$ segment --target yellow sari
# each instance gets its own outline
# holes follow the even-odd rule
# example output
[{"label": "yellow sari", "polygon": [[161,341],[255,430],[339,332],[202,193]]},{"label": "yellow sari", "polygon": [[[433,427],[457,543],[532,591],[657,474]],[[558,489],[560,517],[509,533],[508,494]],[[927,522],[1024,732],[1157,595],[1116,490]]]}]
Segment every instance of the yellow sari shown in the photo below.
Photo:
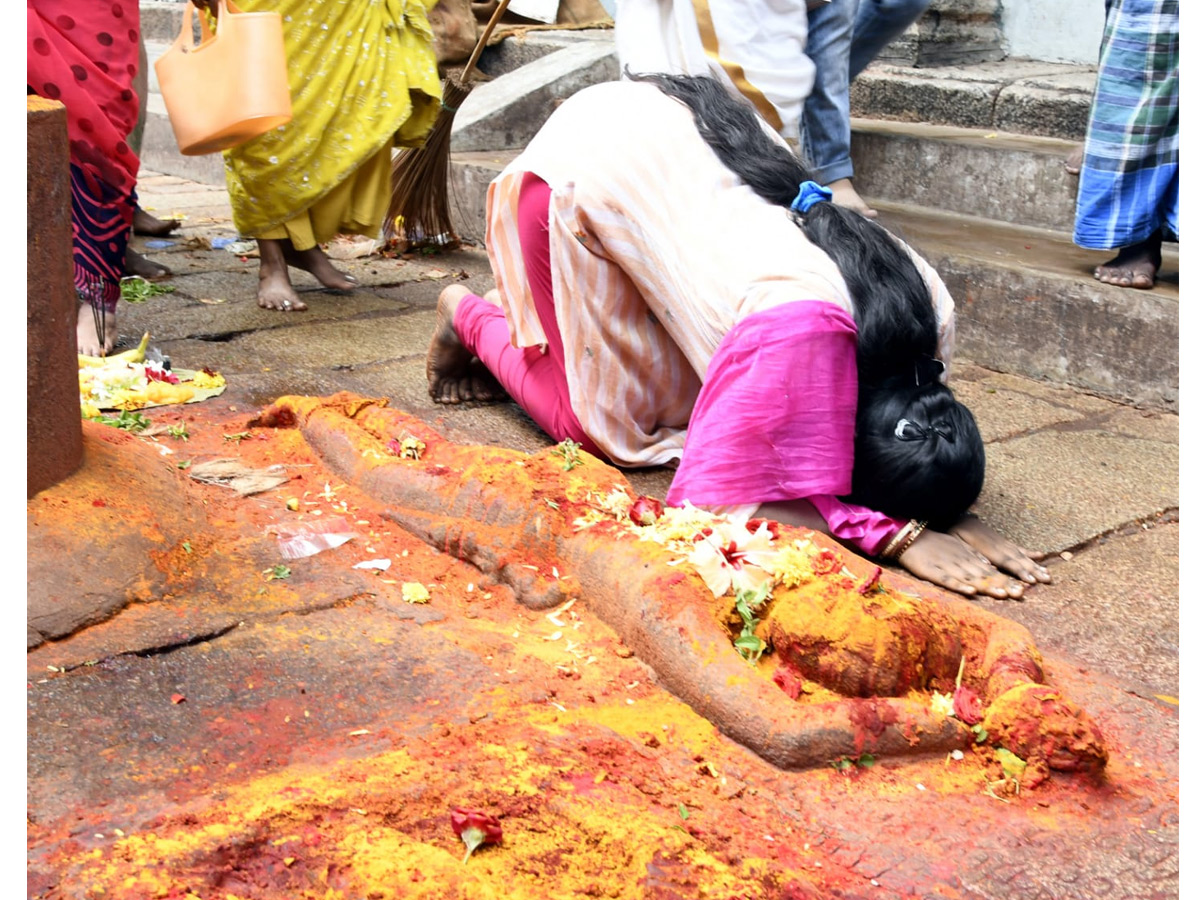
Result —
[{"label": "yellow sari", "polygon": [[225,152],[226,175],[235,225],[243,236],[264,239],[290,239],[297,250],[306,250],[341,233],[378,234],[389,201],[391,155],[393,146],[420,146],[439,113],[441,95],[433,33],[426,14],[437,0],[238,0],[238,7],[246,11],[276,10],[282,15],[293,112],[293,121],[267,134]]}]

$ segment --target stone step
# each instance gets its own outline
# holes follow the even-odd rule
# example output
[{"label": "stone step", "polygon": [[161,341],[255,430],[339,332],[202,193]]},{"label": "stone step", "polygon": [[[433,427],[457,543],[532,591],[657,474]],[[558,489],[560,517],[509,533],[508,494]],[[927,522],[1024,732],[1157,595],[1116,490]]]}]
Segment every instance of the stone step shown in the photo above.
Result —
[{"label": "stone step", "polygon": [[559,103],[583,88],[598,83],[616,80],[620,73],[616,51],[609,31],[597,31],[593,39],[579,38],[585,32],[575,32],[576,39],[482,83],[475,84],[462,103],[454,118],[451,145],[454,150],[467,151],[522,147],[530,141]]},{"label": "stone step", "polygon": [[1012,59],[952,67],[919,68],[873,63],[851,85],[851,115],[862,118],[924,123],[1078,141],[1083,140],[1096,78],[1095,66]]},{"label": "stone step", "polygon": [[1070,234],[872,199],[880,212],[880,222],[912,244],[939,272],[955,299],[958,316],[958,346],[964,356],[987,368],[1076,387],[1114,399],[1178,412],[1179,370],[1179,264],[1177,244],[1164,247],[1163,277],[1153,292],[1104,285],[1092,277],[1093,268],[1113,257],[1111,252],[1083,250],[1071,243]]},{"label": "stone step", "polygon": [[929,124],[853,118],[851,150],[857,191],[873,198],[1023,225],[1067,231],[1072,230],[1078,177],[1067,174],[1062,163],[1077,143],[1063,139]]},{"label": "stone step", "polygon": [[[1178,253],[1172,245],[1164,252],[1164,280],[1153,293],[1103,285],[1090,276],[1093,268],[1112,254],[1081,250],[1062,231],[1009,224],[894,202],[868,194],[866,198],[880,210],[881,222],[913,244],[939,271],[956,299],[959,314],[958,341],[960,353],[987,368],[1081,388],[1103,396],[1173,411],[1178,409]],[[452,155],[450,199],[456,230],[463,239],[483,244],[487,186],[518,151],[460,152]]]}]

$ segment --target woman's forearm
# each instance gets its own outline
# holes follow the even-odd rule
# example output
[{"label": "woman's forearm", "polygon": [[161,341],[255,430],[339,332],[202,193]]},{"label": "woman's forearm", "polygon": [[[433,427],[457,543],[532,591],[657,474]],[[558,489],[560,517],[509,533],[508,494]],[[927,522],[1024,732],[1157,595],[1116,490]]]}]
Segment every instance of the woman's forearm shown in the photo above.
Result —
[{"label": "woman's forearm", "polygon": [[787,501],[776,501],[762,504],[757,513],[758,517],[770,519],[784,524],[802,527],[830,535],[829,524],[806,498]]}]

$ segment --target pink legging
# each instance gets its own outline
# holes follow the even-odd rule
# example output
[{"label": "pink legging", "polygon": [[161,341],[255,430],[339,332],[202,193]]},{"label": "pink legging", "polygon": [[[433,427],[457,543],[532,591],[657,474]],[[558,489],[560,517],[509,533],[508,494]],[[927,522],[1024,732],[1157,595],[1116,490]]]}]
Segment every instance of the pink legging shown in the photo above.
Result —
[{"label": "pink legging", "polygon": [[455,311],[454,327],[463,345],[475,355],[498,380],[508,393],[546,433],[556,440],[572,439],[595,456],[606,458],[584,431],[570,404],[562,337],[557,323],[552,283],[548,228],[548,217],[551,193],[549,185],[532,173],[525,173],[518,204],[518,227],[522,256],[536,312],[547,339],[545,354],[538,347],[518,348],[511,343],[509,328],[502,309],[473,294],[465,296]]}]

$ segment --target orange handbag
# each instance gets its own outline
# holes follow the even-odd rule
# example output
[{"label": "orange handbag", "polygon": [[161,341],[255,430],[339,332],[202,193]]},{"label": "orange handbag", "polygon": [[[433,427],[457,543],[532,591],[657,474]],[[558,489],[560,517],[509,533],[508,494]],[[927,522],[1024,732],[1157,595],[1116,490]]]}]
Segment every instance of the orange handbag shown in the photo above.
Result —
[{"label": "orange handbag", "polygon": [[216,33],[210,28],[206,16],[200,14],[201,42],[193,46],[193,4],[186,0],[180,34],[155,63],[158,81],[178,146],[184,155],[201,155],[221,151],[259,136],[291,120],[291,106],[281,16],[276,11],[244,13],[228,0],[218,0]]}]

